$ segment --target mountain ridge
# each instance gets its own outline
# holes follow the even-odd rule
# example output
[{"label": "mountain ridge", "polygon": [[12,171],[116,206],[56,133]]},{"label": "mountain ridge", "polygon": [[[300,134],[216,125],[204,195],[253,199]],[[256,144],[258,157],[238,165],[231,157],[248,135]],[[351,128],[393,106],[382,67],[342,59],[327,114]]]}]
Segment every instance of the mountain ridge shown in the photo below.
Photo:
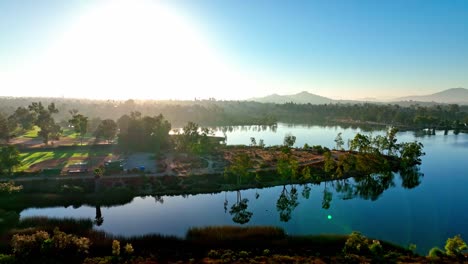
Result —
[{"label": "mountain ridge", "polygon": [[379,103],[408,104],[408,102],[412,102],[450,104],[457,104],[468,105],[468,89],[464,88],[452,88],[431,94],[399,97],[391,100],[380,100],[376,98],[371,100],[337,100],[304,91],[295,94],[285,95],[280,95],[275,93],[262,97],[256,97],[247,99],[247,101],[252,101],[264,103],[271,103],[282,104],[286,103],[311,104],[345,103],[362,103],[366,102]]}]

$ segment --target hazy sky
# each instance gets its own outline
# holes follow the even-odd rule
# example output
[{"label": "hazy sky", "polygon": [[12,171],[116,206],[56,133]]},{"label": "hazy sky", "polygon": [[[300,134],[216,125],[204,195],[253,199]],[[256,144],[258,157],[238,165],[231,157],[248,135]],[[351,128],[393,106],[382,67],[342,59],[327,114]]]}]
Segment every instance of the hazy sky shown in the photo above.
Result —
[{"label": "hazy sky", "polygon": [[392,0],[387,1],[361,0],[254,1],[202,0],[128,1],[68,0],[5,0],[0,2],[0,96],[54,96],[100,98],[124,98],[185,99],[214,97],[220,99],[241,99],[274,93],[287,94],[305,91],[337,99],[396,96],[431,93],[454,87],[468,87],[468,1]]}]

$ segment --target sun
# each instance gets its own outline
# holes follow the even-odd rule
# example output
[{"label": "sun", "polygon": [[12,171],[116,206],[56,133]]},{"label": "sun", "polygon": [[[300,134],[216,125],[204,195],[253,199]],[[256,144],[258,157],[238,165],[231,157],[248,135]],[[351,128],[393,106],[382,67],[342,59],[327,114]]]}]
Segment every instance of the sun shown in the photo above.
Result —
[{"label": "sun", "polygon": [[49,48],[34,67],[26,74],[28,78],[20,78],[24,87],[33,86],[37,89],[47,91],[53,95],[78,98],[121,99],[131,98],[138,99],[186,99],[214,97],[218,98],[235,97],[244,89],[247,93],[251,86],[251,82],[228,63],[207,39],[204,34],[185,18],[170,8],[157,1],[144,1],[102,1],[85,12],[62,33],[58,34],[57,39]]}]

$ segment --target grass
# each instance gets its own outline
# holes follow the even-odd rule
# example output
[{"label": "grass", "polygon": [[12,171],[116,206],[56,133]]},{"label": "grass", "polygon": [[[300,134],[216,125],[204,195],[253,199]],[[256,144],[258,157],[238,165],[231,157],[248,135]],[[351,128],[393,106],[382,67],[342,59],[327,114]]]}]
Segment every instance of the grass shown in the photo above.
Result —
[{"label": "grass", "polygon": [[262,239],[269,240],[282,239],[286,237],[286,235],[283,229],[276,227],[264,226],[248,227],[226,226],[213,226],[215,227],[195,228],[191,228],[187,233],[186,238],[189,240],[201,240],[214,241],[237,240],[241,240]]},{"label": "grass", "polygon": [[[79,133],[77,133],[72,129],[66,128],[64,129],[63,130],[62,137],[67,137],[67,138],[79,140],[80,138],[80,137]],[[86,140],[94,137],[92,133],[89,132],[84,135],[83,140]]]},{"label": "grass", "polygon": [[58,168],[62,168],[70,164],[78,162],[81,160],[85,160],[90,157],[103,156],[112,157],[112,152],[102,150],[98,150],[82,149],[71,148],[71,149],[52,150],[44,151],[40,151],[42,150],[24,152],[20,154],[21,161],[21,165],[15,171],[24,171],[28,169],[35,164],[38,164],[45,161],[63,159],[58,165],[51,167]]},{"label": "grass", "polygon": [[88,219],[79,219],[65,218],[61,219],[59,218],[37,217],[28,217],[19,221],[18,225],[15,227],[18,229],[23,229],[36,228],[34,229],[49,231],[49,232],[53,231],[56,226],[62,231],[69,233],[78,234],[83,234],[87,231],[93,228],[93,224],[92,220]]},{"label": "grass", "polygon": [[19,137],[26,138],[34,138],[38,137],[38,133],[40,130],[40,128],[36,126],[35,125],[32,129],[27,131],[22,135]]}]

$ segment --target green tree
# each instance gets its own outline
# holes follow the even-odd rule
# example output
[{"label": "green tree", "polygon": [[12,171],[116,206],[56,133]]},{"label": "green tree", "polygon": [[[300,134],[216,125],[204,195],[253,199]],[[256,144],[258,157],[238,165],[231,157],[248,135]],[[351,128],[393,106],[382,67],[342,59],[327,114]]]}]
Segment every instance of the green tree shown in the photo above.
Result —
[{"label": "green tree", "polygon": [[245,153],[240,153],[233,157],[233,159],[232,164],[226,169],[225,173],[228,175],[232,175],[236,177],[236,181],[239,186],[241,184],[243,179],[247,179],[250,175],[250,169],[253,165],[249,155]]},{"label": "green tree", "polygon": [[112,140],[115,138],[117,131],[117,125],[115,121],[111,119],[106,119],[101,121],[101,122],[98,126],[94,134],[97,139],[104,139],[108,141]]},{"label": "green tree", "polygon": [[1,147],[0,150],[0,172],[3,173],[7,172],[10,176],[13,170],[13,169],[20,165],[21,165],[21,161],[20,154],[16,147],[12,145],[6,145],[8,146]]},{"label": "green tree", "polygon": [[420,142],[406,142],[399,145],[400,147],[400,156],[403,166],[411,166],[422,163],[421,162],[421,156],[426,155],[423,151],[423,144]]},{"label": "green tree", "polygon": [[69,122],[73,127],[75,132],[79,134],[80,136],[80,143],[82,146],[83,142],[83,138],[87,132],[88,130],[88,117],[86,117],[82,115],[77,113],[79,111],[75,111],[73,110],[69,112],[72,114],[72,119],[69,120]]},{"label": "green tree", "polygon": [[[170,141],[169,132],[171,128],[171,124],[166,120],[165,120],[163,115],[159,115],[154,117],[146,116],[142,117],[140,112],[132,112],[129,117],[122,116],[117,123],[119,125],[120,120],[122,126],[119,134],[118,143],[124,150],[145,151],[150,151],[158,153],[162,149],[167,149],[170,145]],[[109,128],[113,128],[112,122],[108,122]]]},{"label": "green tree", "polygon": [[8,142],[10,138],[10,130],[8,122],[8,121],[0,112],[0,139],[5,140],[3,141]]},{"label": "green tree", "polygon": [[188,122],[186,126],[184,126],[181,134],[177,135],[176,140],[176,148],[179,150],[183,150],[188,151],[192,153],[200,154],[208,152],[212,150],[214,145],[210,139],[210,136],[214,133],[208,128],[200,128],[199,125],[193,122]]},{"label": "green tree", "polygon": [[43,138],[43,142],[47,145],[50,139],[58,139],[62,131],[61,132],[60,126],[56,124],[54,119],[51,115],[59,112],[54,103],[49,104],[47,108],[44,107],[41,102],[34,102],[28,106],[29,110],[36,116],[35,120],[35,124],[40,128],[39,136]]},{"label": "green tree", "polygon": [[357,133],[354,138],[350,141],[350,150],[354,151],[358,151],[360,153],[367,153],[371,151],[371,141],[369,137],[368,136]]},{"label": "green tree", "polygon": [[284,138],[283,145],[286,147],[291,148],[294,144],[296,140],[296,137],[290,133],[287,133]]},{"label": "green tree", "polygon": [[325,152],[323,156],[324,156],[324,171],[330,174],[334,174],[336,169],[336,162],[333,157],[331,152],[330,151],[326,151],[328,152]]},{"label": "green tree", "polygon": [[339,132],[336,137],[334,141],[335,141],[337,151],[338,150],[343,150],[344,142],[343,137],[342,139],[342,134],[343,133]]},{"label": "green tree", "polygon": [[398,133],[398,129],[394,127],[390,127],[387,131],[386,133],[387,143],[388,141],[387,150],[388,150],[387,154],[389,155],[393,155],[396,153],[394,152],[398,150],[398,144],[396,144],[397,140],[396,135]]},{"label": "green tree", "polygon": [[35,115],[28,110],[27,108],[23,107],[18,107],[13,114],[8,117],[9,121],[10,119],[12,123],[19,124],[17,125],[21,126],[22,130],[28,130],[32,129],[35,123]]},{"label": "green tree", "polygon": [[283,181],[284,180],[294,181],[297,177],[299,165],[298,161],[291,155],[288,153],[289,154],[282,153],[278,159],[277,166],[277,171]]}]

